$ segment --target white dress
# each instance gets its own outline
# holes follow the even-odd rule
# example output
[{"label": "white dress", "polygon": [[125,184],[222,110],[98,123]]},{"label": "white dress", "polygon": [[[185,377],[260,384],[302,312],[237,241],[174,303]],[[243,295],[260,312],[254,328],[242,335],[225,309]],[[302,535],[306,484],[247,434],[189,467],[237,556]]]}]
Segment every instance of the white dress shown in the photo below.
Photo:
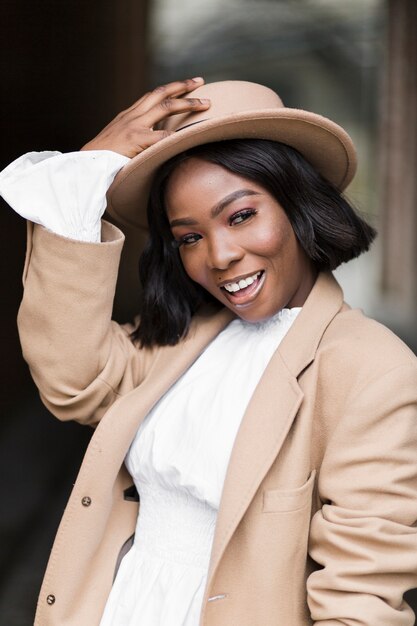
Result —
[{"label": "white dress", "polygon": [[[236,318],[214,339],[196,361],[159,401],[141,424],[126,457],[126,466],[132,476],[140,497],[140,508],[133,547],[122,560],[99,626],[198,626],[218,509],[230,455],[241,420],[255,388],[271,357],[301,309],[283,309],[267,322],[251,323]],[[33,174],[27,171],[19,183],[18,166],[11,164],[12,182],[4,176],[8,203],[24,215],[24,197],[33,197]],[[46,200],[55,198],[59,191],[54,185],[54,157],[52,152],[49,164],[42,160],[40,170],[44,180],[37,188],[41,195],[35,204],[40,207],[49,205],[49,213],[53,212],[53,206]],[[54,225],[65,236],[70,222],[70,237],[97,239],[97,228],[89,235],[80,210],[70,215],[67,207],[63,212],[67,223],[56,226],[56,211]],[[59,155],[57,168],[67,167],[67,176],[77,178],[80,169],[74,154],[65,162],[65,155]],[[95,223],[103,201],[98,191],[96,212],[89,203],[89,223]],[[48,211],[37,211],[38,220],[48,227]],[[82,183],[79,178],[71,185],[82,198]],[[68,207],[72,203],[61,197],[60,204]],[[19,199],[13,199],[13,188],[19,189]],[[103,177],[103,170],[97,169],[97,176]],[[88,187],[93,189],[90,172]],[[30,182],[26,187],[25,176]]]}]

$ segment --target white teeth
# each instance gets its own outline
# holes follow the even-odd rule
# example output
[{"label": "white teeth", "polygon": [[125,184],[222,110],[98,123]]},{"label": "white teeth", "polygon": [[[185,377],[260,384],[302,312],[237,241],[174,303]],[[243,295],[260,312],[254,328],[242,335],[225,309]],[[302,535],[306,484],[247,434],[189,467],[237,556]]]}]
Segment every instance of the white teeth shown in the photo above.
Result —
[{"label": "white teeth", "polygon": [[224,285],[224,288],[229,292],[233,293],[245,288],[252,284],[256,279],[260,276],[261,272],[257,272],[257,273],[244,279],[239,280],[239,282],[227,283],[229,284]]}]

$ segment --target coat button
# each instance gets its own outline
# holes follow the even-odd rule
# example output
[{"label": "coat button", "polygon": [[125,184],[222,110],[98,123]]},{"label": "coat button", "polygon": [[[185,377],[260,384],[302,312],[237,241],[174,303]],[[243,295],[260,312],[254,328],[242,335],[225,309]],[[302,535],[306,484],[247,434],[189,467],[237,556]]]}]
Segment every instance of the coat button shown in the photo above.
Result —
[{"label": "coat button", "polygon": [[46,600],[48,605],[52,605],[54,604],[56,599],[54,595],[50,594],[49,593]]},{"label": "coat button", "polygon": [[92,501],[90,497],[86,496],[82,498],[81,502],[83,506],[88,507],[91,505]]}]

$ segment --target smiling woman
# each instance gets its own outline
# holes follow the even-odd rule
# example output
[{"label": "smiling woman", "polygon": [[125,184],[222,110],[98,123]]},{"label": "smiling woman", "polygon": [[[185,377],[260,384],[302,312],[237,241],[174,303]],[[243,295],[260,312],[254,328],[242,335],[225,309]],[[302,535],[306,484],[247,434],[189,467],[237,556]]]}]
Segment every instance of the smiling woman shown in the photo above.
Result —
[{"label": "smiling woman", "polygon": [[[367,250],[376,234],[341,194],[356,172],[355,150],[347,133],[331,121],[310,112],[286,108],[274,92],[258,84],[230,81],[205,85],[200,78],[165,85],[143,96],[76,154],[30,153],[9,166],[0,177],[0,190],[11,205],[30,221],[24,295],[18,319],[23,352],[45,404],[60,420],[74,419],[96,427],[59,529],[39,597],[36,626],[231,626],[337,626],[412,626],[414,618],[402,595],[417,583],[417,398],[416,357],[387,329],[347,305],[331,270]],[[121,326],[110,319],[123,237],[122,231],[100,218],[106,207],[119,220],[150,231],[140,263],[143,298],[139,321]]]},{"label": "smiling woman", "polygon": [[[281,309],[303,305],[315,281],[318,271],[332,269],[368,250],[376,232],[357,214],[340,192],[327,181],[294,149],[282,143],[256,139],[238,139],[197,146],[174,157],[161,167],[153,183],[148,210],[150,238],[140,262],[140,271],[144,292],[140,327],[132,335],[144,345],[176,343],[187,332],[192,316],[204,302],[220,303],[230,308],[240,317],[252,322],[267,319]],[[162,321],[154,325],[155,315]]]}]

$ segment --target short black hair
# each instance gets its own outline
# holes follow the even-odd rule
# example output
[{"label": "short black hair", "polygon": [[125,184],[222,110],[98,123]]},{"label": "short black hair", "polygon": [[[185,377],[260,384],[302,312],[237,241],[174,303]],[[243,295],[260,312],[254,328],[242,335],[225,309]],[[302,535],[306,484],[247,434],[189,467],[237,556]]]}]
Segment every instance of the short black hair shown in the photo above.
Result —
[{"label": "short black hair", "polygon": [[165,197],[167,184],[173,171],[183,162],[193,157],[221,166],[235,174],[252,181],[266,189],[283,208],[303,249],[318,270],[333,270],[341,264],[355,258],[368,249],[377,233],[356,211],[338,189],[317,172],[297,150],[279,142],[257,139],[237,139],[217,142],[194,147],[173,157],[160,167],[153,181],[148,206],[149,239],[139,262],[139,272],[143,290],[140,325],[131,337],[143,346],[174,345],[187,334],[192,317],[202,304],[210,302],[220,307],[218,302],[199,285],[190,279],[184,269],[166,216]]}]

